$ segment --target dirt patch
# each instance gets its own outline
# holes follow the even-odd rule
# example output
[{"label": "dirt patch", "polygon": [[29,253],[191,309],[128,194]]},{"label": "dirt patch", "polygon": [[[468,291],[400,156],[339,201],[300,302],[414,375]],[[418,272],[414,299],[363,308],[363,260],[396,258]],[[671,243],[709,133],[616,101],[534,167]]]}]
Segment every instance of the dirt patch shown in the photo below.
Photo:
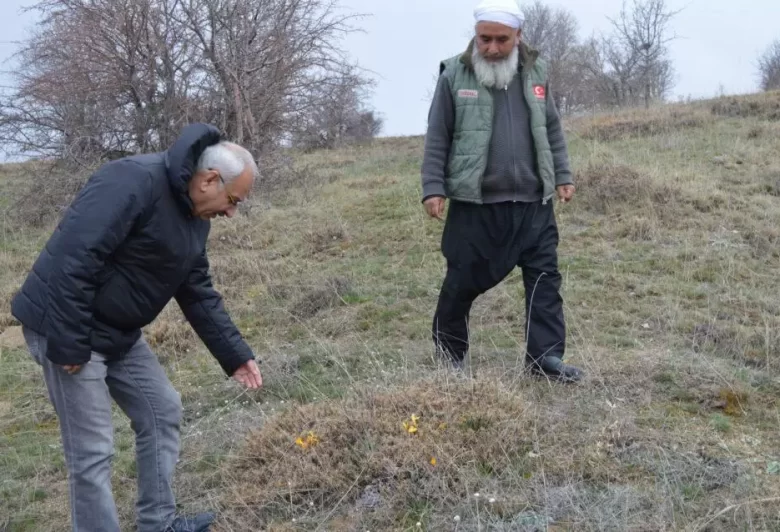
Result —
[{"label": "dirt patch", "polygon": [[304,234],[304,240],[308,245],[313,255],[323,254],[335,256],[342,255],[349,243],[349,237],[345,228],[341,226],[330,225]]}]

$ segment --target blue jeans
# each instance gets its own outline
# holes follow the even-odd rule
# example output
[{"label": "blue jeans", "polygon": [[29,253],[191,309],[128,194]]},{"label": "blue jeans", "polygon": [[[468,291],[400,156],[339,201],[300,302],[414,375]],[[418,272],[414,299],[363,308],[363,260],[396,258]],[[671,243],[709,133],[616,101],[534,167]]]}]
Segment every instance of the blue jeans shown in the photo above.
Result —
[{"label": "blue jeans", "polygon": [[138,494],[136,507],[138,532],[162,532],[175,518],[175,506],[172,479],[179,452],[179,432],[182,415],[182,405],[180,397],[167,377],[157,358],[142,337],[127,354],[120,359],[109,359],[98,353],[92,353],[91,359],[77,374],[71,375],[45,357],[47,338],[25,328],[23,332],[29,351],[42,368],[50,399],[58,416],[68,473],[71,519],[74,532],[98,531],[119,532],[120,527],[111,485],[111,462],[114,454],[111,397],[129,418],[136,437],[136,451]]}]

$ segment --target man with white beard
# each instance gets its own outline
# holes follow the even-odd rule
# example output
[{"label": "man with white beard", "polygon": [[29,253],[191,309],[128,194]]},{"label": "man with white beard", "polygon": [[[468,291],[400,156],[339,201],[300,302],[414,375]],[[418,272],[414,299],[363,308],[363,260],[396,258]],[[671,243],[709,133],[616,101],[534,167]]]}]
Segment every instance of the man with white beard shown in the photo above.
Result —
[{"label": "man with white beard", "polygon": [[523,16],[514,0],[482,0],[475,9],[475,35],[464,52],[441,62],[439,79],[430,110],[421,175],[424,207],[429,216],[442,220],[446,198],[451,199],[440,247],[448,265],[433,321],[432,335],[438,353],[459,369],[464,369],[469,349],[468,315],[475,299],[502,281],[517,265],[522,269],[525,291],[525,367],[533,374],[564,382],[577,382],[584,376],[580,369],[563,363],[566,333],[560,289],[561,279],[557,262],[558,233],[552,198],[565,203],[572,199],[574,191],[563,129],[550,91],[545,61],[521,40]]}]

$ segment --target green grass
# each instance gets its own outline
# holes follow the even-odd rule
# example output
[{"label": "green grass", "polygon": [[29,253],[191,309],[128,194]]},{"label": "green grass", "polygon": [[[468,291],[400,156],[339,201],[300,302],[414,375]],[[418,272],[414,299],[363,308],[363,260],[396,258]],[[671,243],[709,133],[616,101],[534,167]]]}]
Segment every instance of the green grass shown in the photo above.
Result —
[{"label": "green grass", "polygon": [[[780,279],[775,273],[780,241],[780,199],[773,188],[780,179],[780,126],[762,116],[721,116],[706,101],[689,107],[627,112],[566,122],[578,191],[573,204],[556,207],[561,236],[559,255],[568,332],[568,359],[586,369],[588,380],[576,388],[553,385],[521,376],[524,294],[520,271],[477,300],[472,311],[472,379],[457,379],[433,360],[429,328],[445,266],[439,250],[442,224],[424,217],[419,194],[420,138],[382,139],[371,146],[297,156],[296,165],[312,184],[261,198],[269,206],[214,225],[209,249],[214,278],[234,319],[262,361],[265,390],[249,393],[227,380],[172,304],[146,331],[185,404],[181,462],[175,479],[181,509],[219,508],[221,530],[269,529],[398,530],[520,530],[536,526],[560,530],[647,529],[774,530],[780,521],[778,402],[780,395]],[[67,525],[67,487],[57,425],[39,371],[22,348],[0,351],[0,530],[59,530]],[[48,233],[5,221],[0,232],[0,298],[8,302]],[[117,411],[114,479],[123,525],[132,530],[135,471],[133,434],[125,418]],[[446,418],[447,430],[426,426],[417,439],[404,433],[400,422],[421,411]],[[311,429],[324,437],[313,454],[300,454],[294,438]],[[640,137],[614,133],[641,130],[650,122],[657,132]],[[4,172],[0,186],[18,191],[13,172]],[[752,98],[760,109],[774,105],[772,95]],[[0,328],[12,324],[8,314],[0,313]]]}]

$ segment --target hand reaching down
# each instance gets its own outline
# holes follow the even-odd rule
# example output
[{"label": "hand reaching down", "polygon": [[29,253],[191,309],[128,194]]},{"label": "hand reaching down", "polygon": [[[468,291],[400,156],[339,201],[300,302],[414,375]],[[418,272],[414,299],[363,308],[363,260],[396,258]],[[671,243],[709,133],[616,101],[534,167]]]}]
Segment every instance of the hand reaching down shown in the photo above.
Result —
[{"label": "hand reaching down", "polygon": [[250,389],[256,389],[262,387],[263,382],[262,380],[262,376],[256,363],[254,360],[250,360],[242,365],[233,373],[232,378]]}]

